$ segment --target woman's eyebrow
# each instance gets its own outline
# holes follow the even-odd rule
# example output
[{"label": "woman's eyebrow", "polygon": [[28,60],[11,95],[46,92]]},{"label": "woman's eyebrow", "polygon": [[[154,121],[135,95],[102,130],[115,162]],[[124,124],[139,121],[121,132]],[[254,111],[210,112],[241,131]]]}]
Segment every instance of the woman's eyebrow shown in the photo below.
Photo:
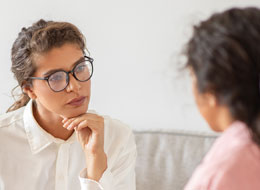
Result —
[{"label": "woman's eyebrow", "polygon": [[[43,74],[44,77],[46,77],[58,71],[66,71],[64,69],[60,68],[56,69],[53,69],[48,71]],[[71,69],[72,69],[76,66],[75,65],[84,60],[84,56],[82,57],[81,57],[75,62],[71,65]]]}]

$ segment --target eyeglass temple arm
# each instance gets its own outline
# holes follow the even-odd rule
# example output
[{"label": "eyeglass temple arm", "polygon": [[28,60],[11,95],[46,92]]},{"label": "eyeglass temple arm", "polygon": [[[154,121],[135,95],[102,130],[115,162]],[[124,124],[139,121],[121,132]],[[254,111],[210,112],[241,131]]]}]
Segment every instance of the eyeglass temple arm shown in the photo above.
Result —
[{"label": "eyeglass temple arm", "polygon": [[42,77],[29,77],[29,79],[33,79],[44,80],[48,80],[48,77],[40,78]]},{"label": "eyeglass temple arm", "polygon": [[84,57],[88,59],[93,62],[94,59],[85,55]]}]

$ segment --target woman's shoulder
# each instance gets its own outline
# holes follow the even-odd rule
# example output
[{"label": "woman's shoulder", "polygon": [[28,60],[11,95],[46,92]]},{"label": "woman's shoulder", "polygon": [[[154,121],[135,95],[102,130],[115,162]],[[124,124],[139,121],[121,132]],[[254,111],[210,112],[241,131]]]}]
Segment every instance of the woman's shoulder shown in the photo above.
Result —
[{"label": "woman's shoulder", "polygon": [[236,124],[232,130],[230,127],[229,131],[224,132],[216,141],[211,149],[194,173],[186,188],[187,189],[196,187],[198,189],[245,189],[251,185],[251,189],[257,187],[260,189],[260,182],[257,177],[260,172],[260,150],[258,146],[253,142],[245,126],[240,125]]},{"label": "woman's shoulder", "polygon": [[209,152],[206,157],[205,160],[210,163],[222,164],[227,162],[228,164],[230,161],[234,162],[239,161],[240,163],[242,158],[245,162],[246,160],[247,159],[253,159],[260,160],[260,149],[258,145],[253,141],[251,134],[247,126],[244,124],[240,122],[236,122],[228,129],[218,138]]},{"label": "woman's shoulder", "polygon": [[124,145],[129,146],[129,145],[131,146],[135,144],[134,136],[131,128],[126,124],[120,120],[109,116],[104,116],[105,127],[104,132],[105,130],[105,140],[110,141],[110,143],[118,144],[118,146]]},{"label": "woman's shoulder", "polygon": [[109,116],[104,116],[105,123],[107,124],[107,127],[110,127],[108,128],[114,131],[117,131],[117,133],[122,133],[127,134],[125,133],[129,134],[133,132],[132,131],[131,129],[127,124],[120,120],[115,118],[113,118]]},{"label": "woman's shoulder", "polygon": [[225,190],[234,189],[238,190],[251,189],[260,189],[260,183],[259,179],[260,167],[259,158],[255,157],[252,153],[252,147],[248,144],[241,147],[232,152],[226,152],[226,156],[222,154],[222,158],[220,155],[210,155],[212,156],[217,156],[211,160],[207,159],[207,160],[204,159],[201,164],[197,167],[185,189],[185,190],[196,189],[200,190],[211,189],[218,189]]},{"label": "woman's shoulder", "polygon": [[22,107],[18,109],[17,110],[6,113],[0,115],[0,128],[8,127],[9,126],[16,122],[17,122],[23,119],[23,117],[24,107]]}]

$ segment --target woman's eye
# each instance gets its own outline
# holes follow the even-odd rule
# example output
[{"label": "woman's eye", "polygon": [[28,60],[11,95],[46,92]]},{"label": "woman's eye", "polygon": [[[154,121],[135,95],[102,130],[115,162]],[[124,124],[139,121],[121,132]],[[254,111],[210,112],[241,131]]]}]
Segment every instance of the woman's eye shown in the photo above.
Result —
[{"label": "woman's eye", "polygon": [[84,71],[86,67],[86,65],[84,64],[77,66],[75,70],[75,72],[78,72],[76,73]]},{"label": "woman's eye", "polygon": [[53,75],[48,79],[51,81],[58,81],[63,80],[63,75],[59,74],[55,74]]}]

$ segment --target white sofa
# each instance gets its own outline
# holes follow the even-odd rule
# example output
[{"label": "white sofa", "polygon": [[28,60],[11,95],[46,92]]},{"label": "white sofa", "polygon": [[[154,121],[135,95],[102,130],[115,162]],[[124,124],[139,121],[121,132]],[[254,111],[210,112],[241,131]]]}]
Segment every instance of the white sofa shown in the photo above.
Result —
[{"label": "white sofa", "polygon": [[137,190],[182,190],[196,167],[210,148],[212,144],[216,139],[217,135],[213,133],[207,133],[180,131],[163,132],[135,131],[135,137],[137,146],[138,158],[137,156],[136,170]]}]

